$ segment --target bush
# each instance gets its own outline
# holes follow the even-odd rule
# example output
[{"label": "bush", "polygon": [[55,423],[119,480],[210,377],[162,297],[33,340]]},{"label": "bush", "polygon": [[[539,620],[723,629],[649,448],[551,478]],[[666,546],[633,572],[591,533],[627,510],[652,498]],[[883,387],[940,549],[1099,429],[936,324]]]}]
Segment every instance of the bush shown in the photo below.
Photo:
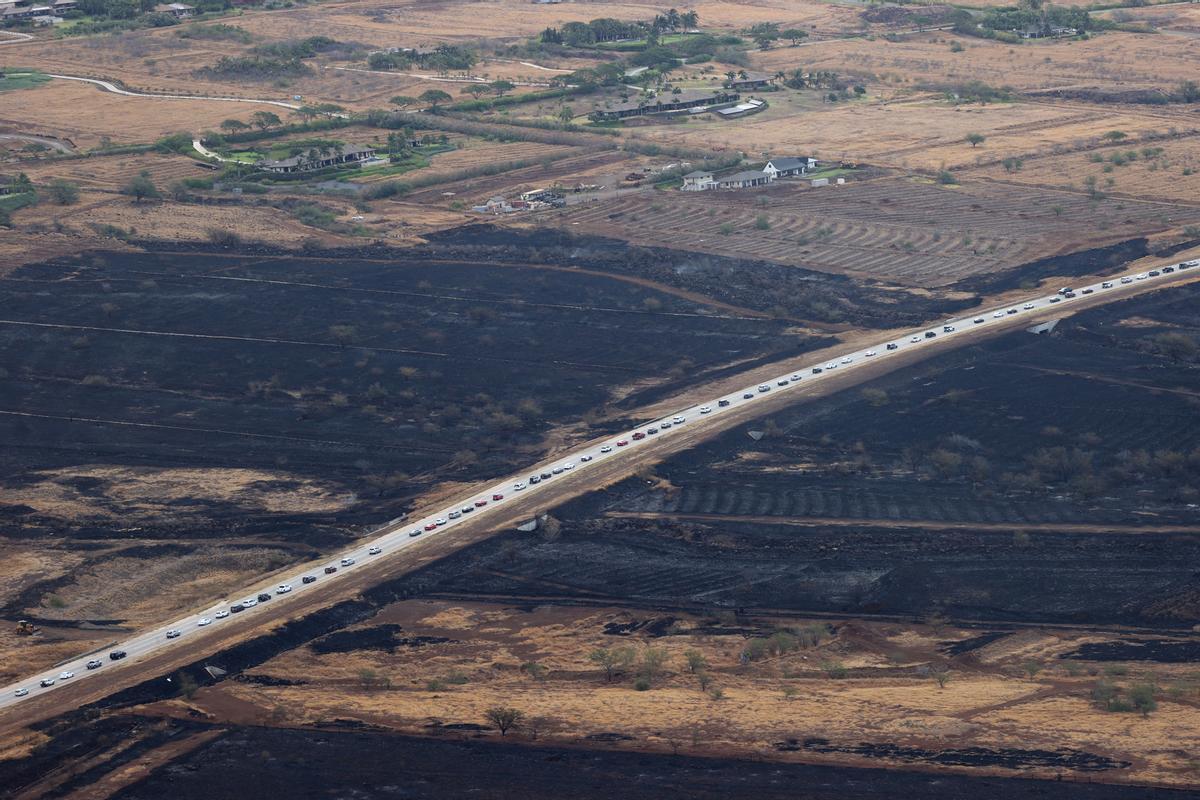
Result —
[{"label": "bush", "polygon": [[77,185],[64,179],[56,179],[49,184],[48,193],[51,199],[60,205],[72,205],[78,202],[79,198],[79,191]]}]

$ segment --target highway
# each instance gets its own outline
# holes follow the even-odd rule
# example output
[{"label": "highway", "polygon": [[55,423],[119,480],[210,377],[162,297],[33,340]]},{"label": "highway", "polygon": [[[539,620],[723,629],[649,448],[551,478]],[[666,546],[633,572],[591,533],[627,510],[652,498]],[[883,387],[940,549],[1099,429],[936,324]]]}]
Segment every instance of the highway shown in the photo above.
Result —
[{"label": "highway", "polygon": [[[200,634],[216,628],[245,624],[263,613],[263,607],[275,608],[330,582],[343,580],[367,563],[392,557],[473,519],[500,515],[514,498],[535,496],[566,476],[633,456],[651,443],[679,436],[703,420],[718,419],[767,398],[797,392],[798,388],[830,381],[833,377],[965,334],[997,327],[1011,328],[1015,320],[1040,316],[1053,309],[1069,310],[1073,304],[1125,287],[1145,288],[1177,278],[1179,272],[1200,271],[1200,262],[1181,262],[1149,271],[1116,276],[1063,293],[1019,300],[1014,304],[995,307],[905,333],[887,342],[822,359],[795,370],[696,404],[630,430],[591,443],[530,470],[502,479],[474,493],[466,500],[416,519],[390,522],[376,531],[375,535],[352,548],[250,588],[241,593],[109,647],[104,652],[82,656],[0,689],[0,710],[150,656],[184,644]],[[233,607],[263,594],[270,599],[234,612]],[[120,661],[109,658],[115,650],[127,654]],[[290,587],[286,593],[278,593],[284,583]],[[59,678],[65,672],[74,673],[72,678]],[[100,664],[89,670],[86,663]]]}]

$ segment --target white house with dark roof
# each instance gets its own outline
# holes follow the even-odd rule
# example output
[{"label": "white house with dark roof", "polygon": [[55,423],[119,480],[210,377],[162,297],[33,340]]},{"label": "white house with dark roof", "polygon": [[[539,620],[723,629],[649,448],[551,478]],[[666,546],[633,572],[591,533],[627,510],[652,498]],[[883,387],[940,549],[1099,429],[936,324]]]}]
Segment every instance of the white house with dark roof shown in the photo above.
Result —
[{"label": "white house with dark roof", "polygon": [[762,171],[751,170],[739,172],[717,179],[718,188],[725,189],[737,189],[765,185],[773,180],[771,175]]},{"label": "white house with dark roof", "polygon": [[792,176],[803,176],[816,167],[817,160],[810,157],[783,157],[770,159],[762,170],[773,179]]},{"label": "white house with dark roof", "polygon": [[684,191],[703,191],[717,188],[717,184],[715,180],[712,172],[697,170],[683,176],[683,186],[680,188]]}]

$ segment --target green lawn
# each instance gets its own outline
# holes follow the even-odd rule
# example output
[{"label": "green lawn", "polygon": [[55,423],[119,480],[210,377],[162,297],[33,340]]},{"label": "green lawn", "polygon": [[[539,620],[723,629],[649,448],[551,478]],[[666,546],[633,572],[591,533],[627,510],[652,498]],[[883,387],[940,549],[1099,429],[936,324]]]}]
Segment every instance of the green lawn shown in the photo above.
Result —
[{"label": "green lawn", "polygon": [[47,75],[36,71],[28,70],[18,70],[5,68],[1,70],[6,76],[0,82],[0,91],[33,88],[51,80]]}]

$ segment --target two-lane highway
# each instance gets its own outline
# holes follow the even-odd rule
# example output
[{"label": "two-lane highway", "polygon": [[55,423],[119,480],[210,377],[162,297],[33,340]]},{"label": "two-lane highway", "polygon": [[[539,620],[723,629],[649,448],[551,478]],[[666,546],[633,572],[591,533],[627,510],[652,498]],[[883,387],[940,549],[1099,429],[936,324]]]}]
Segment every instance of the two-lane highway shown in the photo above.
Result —
[{"label": "two-lane highway", "polygon": [[715,419],[771,397],[822,382],[850,370],[855,370],[973,331],[1012,326],[1013,320],[1041,317],[1054,308],[1066,310],[1086,298],[1110,292],[1124,286],[1162,284],[1193,268],[1200,274],[1200,262],[1186,261],[1142,273],[1119,276],[1105,281],[986,310],[908,333],[883,344],[844,353],[672,413],[661,419],[593,443],[526,472],[506,478],[476,492],[465,501],[418,519],[384,525],[375,537],[319,563],[313,563],[267,585],[257,585],[236,596],[119,643],[102,653],[83,656],[0,690],[0,709],[106,672],[182,644],[207,631],[245,623],[262,614],[263,607],[275,607],[333,581],[339,581],[371,561],[391,557],[474,518],[498,516],[515,497],[535,496],[568,475],[617,459],[625,459],[655,441],[673,437],[707,419]]}]

